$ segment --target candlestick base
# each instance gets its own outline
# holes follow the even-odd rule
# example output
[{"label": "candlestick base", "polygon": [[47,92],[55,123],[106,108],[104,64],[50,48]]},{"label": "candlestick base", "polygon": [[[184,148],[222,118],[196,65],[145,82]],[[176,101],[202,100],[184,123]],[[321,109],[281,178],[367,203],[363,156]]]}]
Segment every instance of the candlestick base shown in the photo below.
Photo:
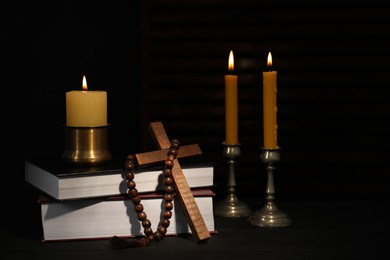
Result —
[{"label": "candlestick base", "polygon": [[227,144],[223,143],[224,147],[223,151],[223,155],[228,158],[229,172],[229,176],[227,185],[228,187],[228,194],[224,200],[216,206],[214,211],[216,216],[237,218],[238,217],[246,217],[250,215],[252,211],[247,204],[239,200],[235,193],[236,189],[235,170],[236,158],[241,155],[240,144]]},{"label": "candlestick base", "polygon": [[249,223],[260,227],[281,227],[288,226],[292,223],[291,222],[290,218],[288,217],[286,213],[278,209],[275,203],[271,202],[267,202],[262,209],[259,210],[253,213],[248,219]]},{"label": "candlestick base", "polygon": [[216,206],[215,211],[214,211],[216,216],[227,217],[236,218],[241,217],[245,217],[249,216],[252,212],[252,211],[245,203],[241,202],[238,198],[234,193],[230,193],[224,200]]},{"label": "candlestick base", "polygon": [[108,147],[108,126],[90,127],[72,127],[66,126],[65,131],[65,149],[62,155],[62,160],[70,164],[79,165],[96,165],[104,163],[110,161],[112,157],[111,153]]},{"label": "candlestick base", "polygon": [[275,203],[275,192],[273,174],[275,168],[273,164],[280,160],[279,149],[263,149],[261,157],[262,161],[268,166],[266,168],[268,176],[266,191],[266,202],[264,206],[259,210],[255,212],[248,218],[248,222],[253,225],[261,227],[282,227],[290,225],[292,221],[290,219],[283,211],[279,210]]}]

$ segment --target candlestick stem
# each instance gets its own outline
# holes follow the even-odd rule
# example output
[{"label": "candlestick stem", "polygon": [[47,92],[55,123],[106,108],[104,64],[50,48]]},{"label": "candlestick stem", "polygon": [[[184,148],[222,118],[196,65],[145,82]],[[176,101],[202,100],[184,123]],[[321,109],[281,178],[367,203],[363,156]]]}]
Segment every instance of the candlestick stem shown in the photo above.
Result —
[{"label": "candlestick stem", "polygon": [[253,213],[248,219],[249,223],[256,226],[265,227],[280,227],[287,226],[291,224],[291,219],[287,215],[287,214],[279,209],[278,208],[275,202],[275,197],[274,174],[275,168],[274,164],[281,159],[280,157],[278,149],[263,149],[261,157],[262,161],[266,164],[267,177],[266,196],[266,202],[264,206],[259,210]]},{"label": "candlestick stem", "polygon": [[236,183],[235,172],[236,158],[240,156],[241,152],[239,144],[224,144],[223,155],[229,159],[227,161],[229,172],[227,184],[228,189],[227,190],[228,194],[224,200],[216,206],[215,211],[216,216],[228,217],[245,217],[249,216],[252,211],[250,209],[244,202],[240,201],[236,194]]}]

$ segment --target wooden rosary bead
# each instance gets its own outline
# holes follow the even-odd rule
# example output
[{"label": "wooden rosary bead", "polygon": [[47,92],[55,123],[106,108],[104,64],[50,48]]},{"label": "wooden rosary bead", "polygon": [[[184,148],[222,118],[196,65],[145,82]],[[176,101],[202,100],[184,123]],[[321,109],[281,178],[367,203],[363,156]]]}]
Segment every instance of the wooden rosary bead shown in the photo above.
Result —
[{"label": "wooden rosary bead", "polygon": [[145,228],[150,228],[151,227],[151,223],[149,219],[144,219],[142,222],[142,226]]},{"label": "wooden rosary bead", "polygon": [[141,204],[137,204],[139,205],[135,205],[134,208],[137,213],[139,213],[143,211],[144,209],[143,205]]},{"label": "wooden rosary bead", "polygon": [[160,240],[163,238],[163,234],[161,232],[157,231],[155,233],[154,231],[154,236],[155,240],[159,241]]},{"label": "wooden rosary bead", "polygon": [[134,189],[136,187],[136,183],[135,182],[131,180],[132,181],[128,181],[127,184],[128,189]]},{"label": "wooden rosary bead", "polygon": [[170,219],[172,216],[172,212],[168,210],[169,211],[165,211],[163,214],[163,218],[166,219]]},{"label": "wooden rosary bead", "polygon": [[178,149],[179,149],[180,145],[180,144],[179,140],[175,139],[172,139],[170,143],[173,148]]},{"label": "wooden rosary bead", "polygon": [[169,185],[165,186],[165,192],[169,194],[173,194],[174,192],[174,186],[172,185]]},{"label": "wooden rosary bead", "polygon": [[126,179],[127,180],[132,181],[134,178],[134,173],[130,171],[128,172],[127,172],[125,177]]},{"label": "wooden rosary bead", "polygon": [[169,148],[168,155],[173,155],[176,159],[177,153],[178,155],[178,150],[174,148],[170,147],[172,148]]},{"label": "wooden rosary bead", "polygon": [[175,165],[174,164],[173,160],[171,160],[167,159],[165,162],[165,166],[169,168],[171,168]]},{"label": "wooden rosary bead", "polygon": [[131,198],[132,201],[134,205],[135,205],[139,204],[141,200],[139,196],[134,196],[136,197]]},{"label": "wooden rosary bead", "polygon": [[167,228],[167,226],[168,228],[170,224],[170,220],[168,219],[164,219],[161,221],[161,225]]},{"label": "wooden rosary bead", "polygon": [[138,190],[136,189],[129,189],[128,191],[128,195],[133,198],[134,197],[138,196]]},{"label": "wooden rosary bead", "polygon": [[132,162],[128,161],[126,161],[124,165],[124,168],[129,171],[133,170],[134,169],[133,166]]},{"label": "wooden rosary bead", "polygon": [[173,178],[171,177],[166,177],[164,180],[165,185],[173,185]]},{"label": "wooden rosary bead", "polygon": [[171,177],[172,175],[172,170],[169,168],[165,168],[163,171],[164,176],[167,177]]},{"label": "wooden rosary bead", "polygon": [[169,161],[173,161],[176,157],[177,156],[172,155],[168,155],[168,159]]},{"label": "wooden rosary bead", "polygon": [[144,233],[146,236],[151,235],[153,235],[153,231],[151,227],[145,227],[144,229]]},{"label": "wooden rosary bead", "polygon": [[172,210],[173,208],[173,203],[169,202],[166,202],[165,205],[165,209],[168,210]]},{"label": "wooden rosary bead", "polygon": [[152,241],[147,238],[142,238],[140,239],[139,240],[139,246],[141,246],[141,247],[150,245],[151,242]]},{"label": "wooden rosary bead", "polygon": [[135,157],[136,159],[135,155],[131,155],[133,154],[129,155],[128,155],[126,159],[124,167],[126,168],[124,169],[133,170],[135,167]]},{"label": "wooden rosary bead", "polygon": [[147,236],[147,240],[150,242],[154,241],[155,239],[154,234],[151,234]]},{"label": "wooden rosary bead", "polygon": [[164,199],[166,202],[170,202],[174,200],[172,199],[174,199],[173,194],[164,194]]},{"label": "wooden rosary bead", "polygon": [[166,227],[160,225],[157,230],[159,231],[157,232],[159,232],[164,235],[165,235],[167,231]]},{"label": "wooden rosary bead", "polygon": [[137,217],[139,221],[142,221],[146,219],[147,217],[147,216],[145,212],[141,212],[137,214]]}]

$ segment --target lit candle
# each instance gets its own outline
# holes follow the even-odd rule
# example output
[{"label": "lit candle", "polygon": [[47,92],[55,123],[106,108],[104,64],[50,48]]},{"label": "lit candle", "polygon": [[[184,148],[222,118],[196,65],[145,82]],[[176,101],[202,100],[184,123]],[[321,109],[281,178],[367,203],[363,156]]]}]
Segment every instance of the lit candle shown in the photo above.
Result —
[{"label": "lit candle", "polygon": [[82,86],[82,90],[73,90],[66,93],[66,125],[73,127],[88,127],[107,126],[107,95],[106,91],[88,91],[86,78],[87,77],[83,76]]},{"label": "lit candle", "polygon": [[234,60],[233,51],[230,51],[228,65],[229,74],[225,76],[225,125],[226,137],[225,144],[238,144],[238,112],[237,79],[237,75],[233,75],[234,67]]},{"label": "lit candle", "polygon": [[267,64],[270,70],[267,72],[263,72],[263,118],[264,140],[264,148],[268,148],[273,149],[278,148],[277,143],[277,105],[276,101],[277,87],[277,71],[271,71],[272,63],[272,59],[271,52],[268,53]]}]

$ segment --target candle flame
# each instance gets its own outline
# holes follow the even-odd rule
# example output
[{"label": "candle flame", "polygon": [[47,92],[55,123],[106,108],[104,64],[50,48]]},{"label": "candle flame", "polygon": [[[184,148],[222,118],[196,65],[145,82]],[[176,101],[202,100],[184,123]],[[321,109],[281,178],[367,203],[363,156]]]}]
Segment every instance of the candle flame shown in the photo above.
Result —
[{"label": "candle flame", "polygon": [[267,65],[270,69],[272,66],[272,57],[271,52],[268,53],[267,61]]},{"label": "candle flame", "polygon": [[88,90],[87,85],[87,83],[85,75],[83,76],[82,85],[82,90],[87,91]]},{"label": "candle flame", "polygon": [[234,60],[233,51],[231,50],[229,55],[228,68],[229,71],[233,71],[234,69]]}]

